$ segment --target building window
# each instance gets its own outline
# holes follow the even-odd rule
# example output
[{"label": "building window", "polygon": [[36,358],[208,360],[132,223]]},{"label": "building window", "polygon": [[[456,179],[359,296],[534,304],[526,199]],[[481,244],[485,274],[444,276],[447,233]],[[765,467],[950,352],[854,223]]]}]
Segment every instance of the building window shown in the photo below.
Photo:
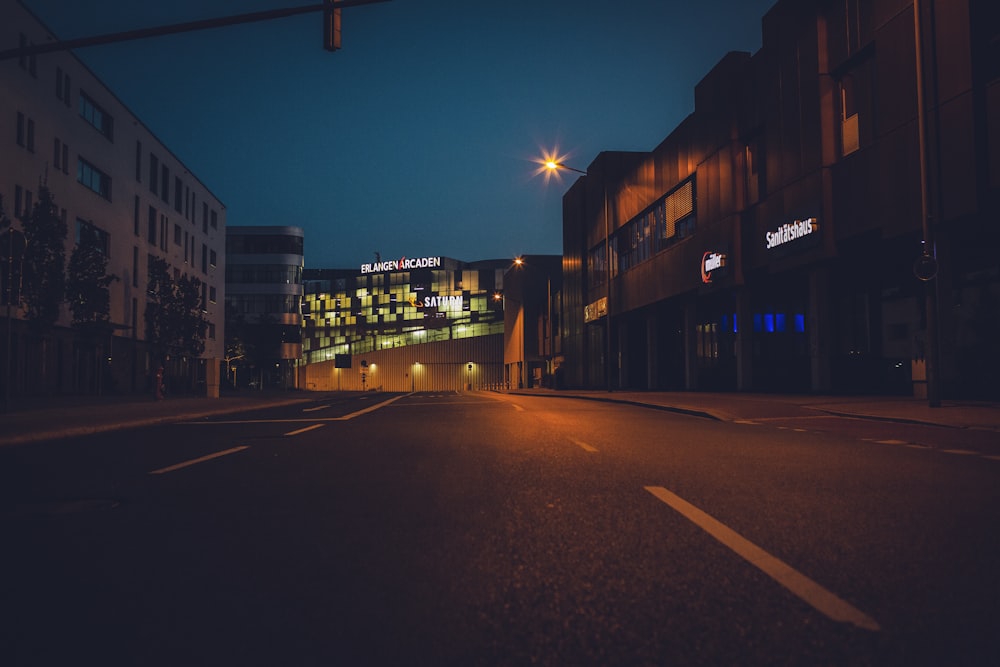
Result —
[{"label": "building window", "polygon": [[[34,55],[27,56],[22,53],[18,59],[20,68],[29,72],[32,76],[37,78],[37,67],[36,56]],[[24,33],[19,33],[19,46],[22,51],[26,49],[30,46],[34,46],[34,44],[30,42]]]},{"label": "building window", "polygon": [[110,235],[105,231],[85,220],[77,217],[76,224],[76,228],[75,241],[78,246],[85,246],[97,249],[106,257],[109,257],[110,247]]},{"label": "building window", "polygon": [[201,269],[202,273],[207,273],[208,269],[208,264],[207,266],[208,258],[208,249],[206,245],[202,243],[201,264]]},{"label": "building window", "polygon": [[218,229],[218,219],[217,212],[213,209],[210,214],[210,224],[213,229]]},{"label": "building window", "polygon": [[165,164],[161,166],[161,189],[160,194],[161,198],[164,202],[169,204],[170,199],[169,195],[170,183],[170,172],[168,167]]},{"label": "building window", "polygon": [[[25,215],[24,200],[25,192],[20,185],[15,185],[14,205],[14,209],[13,211],[15,218],[22,219]],[[29,194],[29,201],[30,199],[30,192]]]},{"label": "building window", "polygon": [[168,251],[169,225],[169,221],[166,215],[162,214],[160,216],[160,249],[164,251]]},{"label": "building window", "polygon": [[107,112],[85,93],[81,91],[79,97],[79,114],[83,118],[103,135],[108,139],[113,141],[113,118]]},{"label": "building window", "polygon": [[159,168],[158,158],[154,154],[150,153],[149,158],[149,188],[151,193],[158,196]]},{"label": "building window", "polygon": [[763,144],[757,137],[747,142],[744,149],[744,173],[745,205],[750,206],[759,202],[764,192],[764,166]]},{"label": "building window", "polygon": [[135,246],[133,248],[132,275],[132,287],[138,287],[139,283],[138,273],[139,271],[139,248]]},{"label": "building window", "polygon": [[854,79],[848,76],[841,80],[839,85],[840,91],[840,115],[841,137],[841,154],[845,156],[857,151],[860,147],[856,85]]},{"label": "building window", "polygon": [[56,98],[64,102],[67,107],[71,107],[71,80],[69,75],[63,72],[61,68],[57,67],[56,74]]},{"label": "building window", "polygon": [[134,231],[134,236],[139,237],[140,235],[140,198],[136,195],[134,198],[133,223]]},{"label": "building window", "polygon": [[209,254],[209,263],[212,268],[216,267],[217,263],[217,253],[213,248]]},{"label": "building window", "polygon": [[112,192],[111,185],[111,177],[106,174],[82,158],[78,158],[77,177],[78,182],[90,189],[104,198],[110,201]]},{"label": "building window", "polygon": [[16,137],[17,145],[27,149],[30,153],[35,151],[35,123],[33,119],[27,117],[21,112],[17,112]]},{"label": "building window", "polygon": [[177,213],[183,213],[183,190],[184,188],[183,183],[180,177],[175,177],[174,182],[174,208]]},{"label": "building window", "polygon": [[182,242],[182,229],[180,225],[175,223],[174,226],[174,244],[179,246]]},{"label": "building window", "polygon": [[143,153],[141,141],[136,140],[135,163],[135,179],[137,183],[141,183],[142,173],[142,157]]},{"label": "building window", "polygon": [[840,153],[842,157],[849,155],[863,147],[871,144],[873,137],[875,101],[874,82],[874,64],[870,57],[837,78],[839,97],[838,102]]},{"label": "building window", "polygon": [[148,209],[147,238],[148,243],[155,246],[157,242],[157,223],[158,217],[157,210],[151,206]]},{"label": "building window", "polygon": [[209,303],[216,303],[217,299],[217,288],[213,286],[209,288]]}]

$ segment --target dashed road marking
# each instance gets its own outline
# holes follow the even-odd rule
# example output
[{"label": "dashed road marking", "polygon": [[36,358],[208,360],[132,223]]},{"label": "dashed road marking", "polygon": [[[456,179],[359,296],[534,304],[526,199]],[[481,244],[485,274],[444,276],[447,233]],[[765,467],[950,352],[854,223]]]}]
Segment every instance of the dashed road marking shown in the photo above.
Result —
[{"label": "dashed road marking", "polygon": [[310,426],[295,430],[284,434],[286,436],[294,436],[320,428],[326,425],[320,422],[319,424],[314,424]]},{"label": "dashed road marking", "polygon": [[837,622],[848,623],[869,631],[880,631],[880,626],[874,619],[814,581],[756,545],[714,518],[663,487],[645,486],[645,490],[684,516],[724,545],[769,576],[822,614]]},{"label": "dashed road marking", "polygon": [[148,474],[162,474],[174,471],[228,455],[250,448],[247,446],[240,446],[218,452],[163,468],[152,471]]},{"label": "dashed road marking", "polygon": [[570,438],[572,442],[584,450],[588,452],[595,452],[599,451],[597,448],[585,442],[575,439]]}]

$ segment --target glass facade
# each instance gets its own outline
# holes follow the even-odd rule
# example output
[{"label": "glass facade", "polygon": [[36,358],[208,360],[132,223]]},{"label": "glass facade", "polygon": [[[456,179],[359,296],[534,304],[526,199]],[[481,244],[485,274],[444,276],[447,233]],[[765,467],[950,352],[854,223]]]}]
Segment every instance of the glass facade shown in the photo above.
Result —
[{"label": "glass facade", "polygon": [[504,332],[502,289],[503,273],[510,261],[502,260],[468,263],[442,258],[439,268],[422,268],[369,273],[351,270],[305,270],[304,275],[303,324],[303,359],[308,364],[333,360],[337,354],[355,354],[433,342],[500,334]]}]

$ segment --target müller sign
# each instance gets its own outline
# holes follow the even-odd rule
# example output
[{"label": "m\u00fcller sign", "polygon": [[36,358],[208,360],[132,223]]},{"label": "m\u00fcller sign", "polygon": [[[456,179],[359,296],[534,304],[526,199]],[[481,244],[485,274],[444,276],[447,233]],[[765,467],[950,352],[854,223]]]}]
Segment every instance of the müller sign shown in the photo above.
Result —
[{"label": "m\u00fcller sign", "polygon": [[361,269],[362,274],[381,272],[404,271],[422,268],[437,268],[441,267],[442,261],[442,257],[407,258],[405,256],[397,260],[391,260],[362,264]]},{"label": "m\u00fcller sign", "polygon": [[766,249],[771,249],[786,243],[802,238],[811,234],[819,229],[819,225],[815,216],[804,220],[799,220],[779,226],[776,230],[767,232],[765,236],[766,238]]}]

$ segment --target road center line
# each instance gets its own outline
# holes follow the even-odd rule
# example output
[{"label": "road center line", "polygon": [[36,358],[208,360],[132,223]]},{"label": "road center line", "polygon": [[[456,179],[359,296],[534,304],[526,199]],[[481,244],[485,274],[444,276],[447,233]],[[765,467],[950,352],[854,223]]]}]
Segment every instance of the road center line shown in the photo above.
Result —
[{"label": "road center line", "polygon": [[310,426],[285,433],[284,436],[293,436],[310,431],[321,428],[326,424],[320,423],[318,424],[314,424]]},{"label": "road center line", "polygon": [[328,404],[329,405],[323,405],[307,408],[305,408],[301,411],[306,412],[310,412],[322,410],[332,407]]},{"label": "road center line", "polygon": [[713,537],[769,576],[818,611],[834,621],[849,623],[866,630],[879,631],[880,627],[875,620],[782,561],[764,550],[704,512],[663,487],[645,486],[645,490],[687,518]]},{"label": "road center line", "polygon": [[572,442],[588,452],[597,452],[598,449],[589,444],[579,440],[570,438]]},{"label": "road center line", "polygon": [[218,452],[194,459],[156,470],[150,472],[149,474],[163,474],[211,460],[217,458],[238,452],[249,448],[249,446],[241,446]]}]

